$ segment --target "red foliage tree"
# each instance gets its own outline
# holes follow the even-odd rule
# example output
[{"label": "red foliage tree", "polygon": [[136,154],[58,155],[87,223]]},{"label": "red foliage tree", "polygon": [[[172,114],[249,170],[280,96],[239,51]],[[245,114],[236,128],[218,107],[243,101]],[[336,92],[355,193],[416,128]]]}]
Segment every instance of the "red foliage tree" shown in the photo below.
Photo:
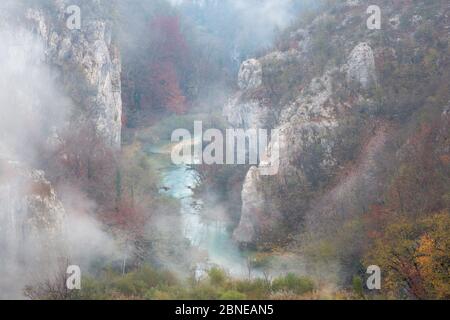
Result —
[{"label": "red foliage tree", "polygon": [[179,114],[185,113],[188,108],[188,84],[192,76],[193,64],[188,44],[183,33],[179,17],[175,15],[161,15],[152,18],[147,25],[147,33],[144,40],[138,43],[138,50],[134,50],[134,56],[124,63],[124,71],[122,75],[123,92],[122,96],[125,108],[125,123],[130,127],[139,126],[142,122],[145,126],[155,118],[155,111],[167,111]]},{"label": "red foliage tree", "polygon": [[150,24],[151,35],[150,36],[150,49],[152,56],[151,60],[148,65],[148,84],[150,88],[151,96],[151,105],[155,106],[162,107],[174,113],[181,114],[187,111],[187,107],[186,98],[181,87],[181,83],[185,80],[184,74],[188,68],[188,46],[181,31],[179,17],[177,16],[162,16],[154,19]]},{"label": "red foliage tree", "polygon": [[132,238],[137,238],[143,236],[145,229],[146,224],[149,218],[144,212],[144,210],[135,205],[133,201],[128,199],[121,199],[118,203],[116,208],[110,212],[105,214],[103,218],[106,224],[113,226],[117,228]]},{"label": "red foliage tree", "polygon": [[188,55],[188,46],[184,37],[181,31],[180,21],[178,16],[160,16],[162,17],[157,17],[150,23],[151,41],[153,46],[154,54],[158,60],[169,60],[181,66],[187,62]]},{"label": "red foliage tree", "polygon": [[152,76],[150,80],[150,85],[152,89],[153,96],[153,100],[158,106],[163,106],[170,111],[179,114],[185,113],[187,111],[186,104],[186,99],[181,90],[179,84],[178,75],[174,63],[168,61],[160,63],[155,63],[151,68],[152,72]]}]

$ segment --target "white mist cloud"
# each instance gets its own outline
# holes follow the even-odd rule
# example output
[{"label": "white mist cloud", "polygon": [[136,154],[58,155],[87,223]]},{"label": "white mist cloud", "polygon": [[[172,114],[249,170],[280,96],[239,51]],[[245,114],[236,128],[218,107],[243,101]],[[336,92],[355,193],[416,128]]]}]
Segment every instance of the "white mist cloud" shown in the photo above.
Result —
[{"label": "white mist cloud", "polygon": [[45,64],[44,46],[35,36],[23,29],[17,28],[9,29],[3,28],[0,32],[0,68],[2,72],[0,76],[0,110],[1,114],[0,121],[0,156],[14,158],[29,163],[33,162],[37,146],[46,140],[53,128],[61,125],[71,107],[71,101],[60,93],[55,84],[55,77]]},{"label": "white mist cloud", "polygon": [[295,14],[293,9],[293,5],[307,1],[297,0],[168,0],[172,5],[177,6],[188,3],[191,3],[202,9],[207,6],[213,7],[230,6],[234,9],[237,20],[240,17],[246,19],[245,24],[256,31],[257,28],[268,29],[272,29],[275,27],[284,28],[289,24]]},{"label": "white mist cloud", "polygon": [[282,28],[288,26],[295,14],[292,9],[293,0],[233,0],[232,2],[238,12],[240,12],[247,19],[249,23],[254,23],[255,28],[258,27],[265,29],[277,27]]},{"label": "white mist cloud", "polygon": [[[57,198],[67,205],[64,209],[57,207],[58,216],[66,216],[65,227],[57,238],[49,237],[47,228],[43,231],[29,232],[30,225],[28,209],[29,193],[32,188],[26,178],[42,158],[41,151],[56,131],[64,130],[73,109],[73,103],[58,82],[58,74],[46,62],[45,43],[35,34],[9,20],[2,20],[0,24],[0,191],[0,299],[21,298],[25,285],[54,271],[57,253],[53,252],[51,248],[61,248],[71,264],[86,266],[95,259],[116,254],[115,242],[102,228],[101,224],[91,217],[95,205],[79,194],[76,189],[66,188],[58,190]],[[3,3],[0,7],[0,19],[7,15],[6,9],[12,9]],[[12,167],[1,163],[19,163],[13,171]],[[44,242],[47,237],[55,240]],[[43,224],[50,223],[43,220]]]},{"label": "white mist cloud", "polygon": [[181,11],[185,16],[189,17],[210,34],[217,39],[232,62],[233,70],[238,68],[242,61],[258,54],[263,50],[272,47],[278,31],[282,31],[293,23],[302,10],[317,6],[322,0],[185,0],[181,1],[172,1]]}]

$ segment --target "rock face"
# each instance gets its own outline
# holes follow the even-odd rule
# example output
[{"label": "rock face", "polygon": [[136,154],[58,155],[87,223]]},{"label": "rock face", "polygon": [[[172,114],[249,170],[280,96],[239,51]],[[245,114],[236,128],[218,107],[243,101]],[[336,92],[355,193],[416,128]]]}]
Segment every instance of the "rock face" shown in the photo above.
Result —
[{"label": "rock face", "polygon": [[[52,278],[51,272],[67,254],[66,211],[51,184],[45,177],[45,173],[31,168],[41,160],[36,154],[41,146],[49,147],[60,140],[58,134],[69,127],[83,130],[85,123],[93,126],[97,135],[105,145],[118,149],[121,144],[122,103],[121,98],[121,59],[112,35],[112,22],[103,16],[100,5],[104,8],[108,5],[97,0],[75,1],[58,0],[18,2],[8,0],[0,5],[0,27],[4,43],[0,55],[5,78],[0,96],[4,110],[11,110],[1,122],[0,157],[0,268],[0,297],[23,297],[24,286],[46,278],[44,271]],[[66,13],[66,8],[77,3],[81,9],[81,30],[71,30],[66,23],[70,15]],[[9,85],[8,81],[15,83],[8,92]],[[10,41],[14,32],[15,38]]]},{"label": "rock face", "polygon": [[65,211],[49,181],[45,179],[43,172],[28,168],[16,162],[0,160],[0,201],[2,205],[0,209],[0,239],[1,249],[0,271],[2,275],[0,286],[4,292],[0,292],[0,297],[21,297],[23,286],[37,280],[33,277],[40,276],[45,277],[46,273],[56,268],[59,261],[65,254],[64,241],[65,225]]},{"label": "rock face", "polygon": [[252,91],[260,87],[262,83],[262,66],[259,60],[251,59],[242,63],[238,77],[238,86],[242,91],[238,93],[228,101],[224,108],[223,113],[229,123],[238,128],[249,129],[266,128],[271,116],[270,110],[264,101],[257,99],[247,99],[241,94],[244,92]]},{"label": "rock face", "polygon": [[[262,185],[267,184],[276,185],[275,190],[285,190],[280,193],[287,195],[293,185],[297,192],[315,192],[323,185],[330,183],[331,178],[340,168],[342,155],[339,149],[343,142],[341,132],[347,128],[347,117],[354,104],[365,99],[363,93],[377,82],[377,75],[374,53],[369,43],[360,43],[346,53],[347,57],[341,65],[325,66],[322,73],[303,82],[298,94],[286,103],[275,103],[270,98],[273,94],[273,83],[265,83],[266,79],[273,79],[279,74],[295,70],[299,75],[311,73],[308,68],[314,56],[310,30],[301,29],[291,33],[292,43],[298,42],[298,48],[283,52],[276,51],[258,59],[249,60],[243,63],[238,81],[241,91],[224,107],[224,113],[230,124],[236,127],[278,129],[280,133],[280,140],[270,142],[269,149],[278,144],[280,157],[278,175],[262,179],[256,167],[250,169],[243,184],[241,220],[234,234],[234,239],[243,244],[253,244],[258,242],[261,234],[269,234],[285,220],[275,206],[270,205],[277,201],[283,205],[283,201]],[[356,96],[338,96],[336,92],[357,82],[363,90]],[[323,18],[319,18],[312,24],[311,29],[317,28]],[[308,205],[305,199],[304,211],[306,215]],[[303,194],[299,194],[296,198],[302,199]],[[301,215],[298,211],[292,214]],[[255,98],[255,88],[258,92]]]},{"label": "rock face", "polygon": [[270,109],[260,101],[257,100],[243,101],[241,96],[237,95],[229,100],[229,101],[224,108],[224,114],[230,124],[237,128],[250,129],[250,128],[255,129],[259,128],[263,129],[267,128],[267,123],[270,121],[271,115]]},{"label": "rock face", "polygon": [[261,64],[258,60],[254,59],[250,59],[242,63],[239,73],[238,78],[238,85],[241,90],[250,90],[258,88],[262,83],[262,68]]},{"label": "rock face", "polygon": [[[283,52],[277,51],[259,59],[251,59],[243,62],[238,77],[238,83],[240,91],[235,94],[224,107],[223,114],[230,124],[237,128],[250,129],[269,129],[273,128],[279,115],[279,109],[273,107],[269,97],[264,95],[267,91],[266,85],[264,84],[263,69],[267,75],[275,74],[280,71],[278,65],[286,65],[291,61],[297,59],[299,55],[298,51]],[[299,32],[297,36],[305,42],[304,33]],[[258,91],[263,92],[262,96],[258,95]]]},{"label": "rock face", "polygon": [[344,67],[347,72],[347,76],[350,81],[355,81],[359,83],[362,87],[366,89],[377,82],[375,62],[374,54],[369,44],[364,42],[359,44],[355,47],[351,53],[346,66]]},{"label": "rock face", "polygon": [[[224,112],[232,126],[251,128],[274,128],[279,130],[280,134],[279,141],[272,141],[269,148],[275,143],[279,145],[280,163],[278,176],[272,177],[276,184],[285,185],[292,183],[299,185],[309,185],[315,178],[310,172],[318,172],[327,173],[332,171],[338,164],[332,152],[337,138],[336,132],[339,128],[339,117],[340,109],[345,109],[345,107],[332,102],[332,80],[336,70],[329,70],[321,77],[312,79],[309,86],[293,101],[286,105],[277,108],[275,117],[274,112],[275,107],[261,107],[261,103],[257,103],[253,101],[245,102],[244,93],[225,107]],[[269,208],[265,205],[272,202],[271,195],[263,191],[261,178],[257,167],[252,167],[247,175],[243,186],[241,220],[238,227],[234,233],[234,239],[238,242],[244,244],[253,244],[261,233],[266,233],[276,226],[280,215],[274,207]],[[275,64],[285,56],[278,54],[273,54],[264,58],[271,60]],[[320,155],[315,156],[315,150],[320,149]]]},{"label": "rock face", "polygon": [[[64,12],[73,3],[63,0],[53,0],[50,8],[37,7],[28,9],[26,15],[46,45],[46,54],[49,63],[59,68],[64,86],[68,89],[68,93],[78,106],[85,109],[79,119],[80,123],[87,120],[92,121],[99,136],[103,138],[106,144],[119,149],[121,142],[122,101],[121,96],[121,61],[118,49],[113,40],[112,33],[112,22],[102,18],[98,1],[92,0],[83,2],[81,8],[81,30],[71,30],[66,26],[68,17]],[[55,17],[55,12],[59,13]]]},{"label": "rock face", "polygon": [[233,235],[234,239],[240,243],[250,243],[254,240],[257,233],[256,232],[255,228],[261,224],[262,217],[256,213],[262,213],[261,209],[264,205],[264,199],[259,190],[260,186],[260,177],[258,168],[252,167],[247,174],[247,176],[242,191],[242,195],[243,203],[240,223]]},{"label": "rock face", "polygon": [[[12,230],[19,231],[18,226],[25,232],[22,236],[25,237],[30,236],[36,233],[45,233],[49,240],[54,240],[61,235],[63,228],[63,223],[65,215],[65,211],[54,190],[49,181],[45,179],[44,172],[27,168],[16,162],[8,161],[3,161],[0,165],[3,173],[1,177],[0,186],[0,196],[5,207],[2,209],[4,214],[3,217],[9,221],[1,226],[7,230]],[[18,223],[22,220],[23,224]]]}]

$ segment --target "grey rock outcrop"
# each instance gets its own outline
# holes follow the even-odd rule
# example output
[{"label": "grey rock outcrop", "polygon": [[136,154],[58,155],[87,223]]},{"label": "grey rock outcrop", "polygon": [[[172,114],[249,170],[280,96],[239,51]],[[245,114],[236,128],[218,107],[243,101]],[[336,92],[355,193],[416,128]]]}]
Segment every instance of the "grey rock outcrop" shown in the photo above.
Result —
[{"label": "grey rock outcrop", "polygon": [[0,183],[0,197],[2,205],[1,211],[2,213],[1,217],[3,221],[0,228],[4,231],[3,235],[11,232],[23,239],[31,238],[39,234],[39,238],[45,240],[45,244],[51,246],[53,241],[62,236],[64,227],[65,211],[51,184],[44,176],[44,172],[28,168],[17,162],[0,160],[0,165],[2,172]]},{"label": "grey rock outcrop", "polygon": [[241,90],[249,90],[258,88],[262,83],[262,68],[261,64],[258,60],[254,59],[250,59],[242,63],[239,73],[238,78],[238,85]]},{"label": "grey rock outcrop", "polygon": [[[314,192],[320,183],[327,183],[340,167],[339,148],[342,143],[340,134],[346,127],[346,113],[350,111],[354,104],[364,100],[363,93],[377,83],[375,55],[369,43],[360,43],[354,49],[346,53],[348,59],[340,65],[326,65],[321,75],[309,78],[302,85],[298,94],[285,103],[274,103],[269,97],[274,94],[271,84],[265,83],[265,79],[284,72],[287,68],[291,73],[294,69],[299,73],[308,73],[308,65],[314,56],[309,30],[301,29],[291,33],[291,38],[299,41],[298,49],[291,49],[285,52],[275,51],[257,60],[253,59],[244,63],[242,67],[240,77],[247,80],[239,79],[240,92],[224,107],[224,113],[230,124],[236,127],[276,129],[280,132],[279,141],[270,141],[269,150],[277,145],[279,152],[279,165],[278,174],[265,180],[282,188],[295,185],[297,190],[306,190]],[[248,173],[245,179],[242,195],[242,203],[241,220],[233,238],[240,243],[256,243],[261,233],[270,233],[270,230],[277,227],[277,220],[280,215],[276,207],[267,205],[274,203],[275,197],[270,191],[257,185],[262,182],[258,168],[254,167]],[[356,83],[363,89],[360,94],[349,98],[340,99],[336,93],[339,87],[344,88],[349,83]],[[262,73],[264,76],[261,84],[258,77],[249,75]],[[248,83],[257,84],[259,94],[254,98],[255,86]],[[319,16],[313,26],[321,21]],[[255,66],[261,66],[261,71]]]},{"label": "grey rock outcrop", "polygon": [[[308,87],[303,90],[300,95],[289,104],[279,107],[272,106],[268,103],[263,107],[257,102],[248,102],[238,100],[247,93],[244,90],[224,108],[224,113],[231,125],[238,127],[278,129],[279,133],[279,141],[270,141],[269,150],[276,144],[279,151],[279,164],[278,175],[269,178],[275,180],[278,185],[287,185],[293,178],[298,185],[310,183],[309,171],[330,172],[336,167],[337,161],[333,155],[333,151],[336,141],[336,132],[339,128],[339,115],[345,107],[333,102],[333,95],[332,82],[334,75],[339,70],[329,70],[321,77],[313,78]],[[234,233],[234,239],[243,244],[256,242],[259,232],[265,232],[276,226],[278,214],[276,208],[269,208],[265,205],[271,202],[271,195],[266,193],[261,186],[260,168],[252,166],[245,179],[242,194],[242,203],[241,220],[238,227]],[[273,53],[263,58],[268,64],[286,60],[287,54]],[[312,159],[313,150],[320,149],[320,157]],[[277,109],[277,117],[272,116]]]},{"label": "grey rock outcrop", "polygon": [[242,100],[242,96],[238,95],[229,100],[227,104],[225,105],[223,113],[227,120],[230,124],[237,128],[249,129],[266,128],[267,124],[270,120],[271,116],[270,109],[262,102],[255,99],[248,101]]},{"label": "grey rock outcrop", "polygon": [[344,69],[347,73],[347,77],[349,81],[354,81],[360,84],[363,88],[367,89],[368,88],[377,82],[376,70],[374,54],[371,46],[367,43],[364,42],[357,45],[352,51],[349,58],[347,63],[344,67]]},{"label": "grey rock outcrop", "polygon": [[[122,102],[121,97],[121,61],[119,51],[113,40],[112,33],[112,22],[102,18],[100,13],[96,12],[98,3],[94,0],[82,3],[81,30],[72,30],[66,27],[66,20],[65,9],[72,4],[64,0],[53,0],[51,10],[39,7],[35,8],[29,8],[26,15],[46,45],[46,53],[49,64],[59,68],[64,85],[67,89],[69,95],[79,107],[84,109],[79,122],[88,120],[92,122],[98,134],[106,144],[118,149],[121,143]],[[53,12],[59,12],[56,17]]]},{"label": "grey rock outcrop", "polygon": [[250,243],[254,241],[256,234],[255,228],[260,225],[261,215],[264,211],[260,209],[264,207],[264,198],[259,190],[260,186],[260,175],[257,167],[252,167],[247,174],[242,191],[242,198],[243,200],[241,218],[239,225],[234,231],[233,238],[240,243]]},{"label": "grey rock outcrop", "polygon": [[57,268],[59,262],[66,256],[65,237],[65,223],[66,213],[51,184],[44,176],[43,172],[29,168],[17,162],[5,160],[0,160],[0,244],[1,248],[0,271],[2,275],[0,282],[0,297],[22,297],[23,287],[37,280],[36,277],[43,278]]}]

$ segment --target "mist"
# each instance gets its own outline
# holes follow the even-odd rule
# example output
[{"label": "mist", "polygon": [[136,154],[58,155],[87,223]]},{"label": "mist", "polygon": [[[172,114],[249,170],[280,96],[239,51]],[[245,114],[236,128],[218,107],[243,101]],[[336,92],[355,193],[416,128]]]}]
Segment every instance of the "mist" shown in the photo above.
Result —
[{"label": "mist", "polygon": [[9,18],[8,23],[0,24],[0,69],[2,73],[0,79],[0,167],[0,272],[0,298],[24,298],[24,291],[25,286],[52,279],[62,263],[78,265],[88,271],[92,262],[103,257],[113,257],[117,252],[117,248],[112,238],[92,216],[96,204],[89,200],[74,186],[67,186],[54,191],[54,187],[47,181],[45,173],[39,170],[39,164],[49,155],[41,154],[43,150],[50,152],[58,146],[60,134],[67,130],[69,120],[74,108],[74,103],[65,93],[59,82],[59,73],[47,64],[45,43],[33,33],[15,23],[20,15],[20,2],[2,3],[1,16]]},{"label": "mist", "polygon": [[[48,64],[46,43],[35,33],[21,25],[27,1],[10,1],[1,3],[1,14],[4,19],[0,25],[0,68],[2,72],[0,79],[0,169],[0,197],[2,204],[0,211],[1,231],[0,244],[0,273],[8,275],[0,284],[1,297],[23,297],[23,290],[25,286],[50,279],[59,272],[62,263],[80,266],[84,271],[90,272],[93,263],[101,261],[111,262],[128,259],[128,248],[120,247],[112,232],[107,232],[105,226],[95,218],[99,207],[95,200],[90,198],[76,185],[66,182],[51,185],[46,176],[54,176],[55,167],[42,167],[46,159],[60,147],[62,137],[69,135],[71,117],[79,106],[65,92],[60,70]],[[205,49],[216,45],[216,58],[224,56],[231,61],[225,66],[235,72],[241,61],[261,49],[270,46],[276,31],[287,27],[298,11],[298,6],[291,1],[246,1],[231,1],[173,2],[174,10],[163,4],[161,8],[156,8],[143,2],[134,2],[130,4],[120,1],[117,8],[120,16],[120,30],[115,36],[121,47],[125,67],[129,60],[142,58],[142,40],[148,36],[148,20],[160,10],[174,13],[181,12],[185,23],[194,23],[200,27],[194,34],[206,34],[199,47],[205,55],[211,54]],[[183,242],[176,234],[177,216],[166,215],[162,209],[152,221],[155,225],[147,227],[147,233],[170,235],[173,247]],[[28,230],[26,226],[34,213],[28,207],[31,198],[39,205],[45,202],[48,217],[54,220],[52,226],[46,225],[40,229]],[[184,274],[182,269],[190,249],[186,246],[186,251],[177,258],[164,253],[173,249],[162,243],[162,249],[154,253],[165,266]],[[50,195],[48,199],[39,194],[34,194],[35,183],[46,186]],[[237,250],[229,242],[230,254],[234,259],[239,259]],[[216,89],[224,95],[230,90],[221,83]],[[205,212],[217,212],[218,207],[206,207]],[[49,1],[33,2],[36,7],[45,5]],[[210,104],[215,98],[211,97],[203,104]],[[221,214],[225,216],[225,209],[220,209]],[[164,35],[150,34],[157,37]]]},{"label": "mist", "polygon": [[190,1],[182,0],[172,0],[172,2],[185,16],[189,17],[209,33],[217,37],[224,45],[227,52],[228,58],[232,64],[234,72],[237,72],[241,62],[246,59],[252,57],[260,51],[271,47],[277,34],[289,26],[302,11],[316,7],[319,1],[303,0],[227,0],[223,1],[213,0]]},{"label": "mist", "polygon": [[[449,135],[449,48],[447,36],[447,1],[403,1],[401,6],[392,1],[374,1],[383,6],[382,31],[366,25],[368,1],[286,0],[5,0],[0,2],[0,289],[0,299],[168,299],[261,300],[409,298],[422,299],[449,297],[450,289],[444,285],[448,255],[442,255],[437,242],[448,241],[450,172]],[[252,157],[252,132],[273,131],[267,150],[277,161],[276,175],[264,175],[265,157]],[[238,164],[200,159],[193,164],[178,163],[173,156],[181,145],[184,153],[198,149],[217,159],[220,151],[248,160]],[[366,281],[368,266],[378,266],[384,280],[383,291],[372,291]],[[81,268],[81,288],[72,288],[67,282],[69,265]],[[224,144],[219,132],[226,133],[231,129],[248,134],[231,142]],[[179,144],[171,139],[178,128],[195,134]],[[198,123],[213,136],[198,137],[196,128]],[[390,262],[398,260],[405,264],[404,270],[395,270]],[[431,259],[415,260],[424,255]]]}]

